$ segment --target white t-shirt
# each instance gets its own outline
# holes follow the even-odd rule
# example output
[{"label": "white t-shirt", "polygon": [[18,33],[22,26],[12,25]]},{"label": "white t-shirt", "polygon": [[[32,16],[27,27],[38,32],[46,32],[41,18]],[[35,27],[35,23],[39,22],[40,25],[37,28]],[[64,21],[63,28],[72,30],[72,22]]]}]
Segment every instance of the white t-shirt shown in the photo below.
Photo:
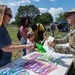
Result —
[{"label": "white t-shirt", "polygon": [[[27,40],[27,44],[35,44],[35,41],[33,42],[28,39]],[[28,50],[27,48],[26,53],[27,54],[28,54],[34,51],[35,50]]]}]

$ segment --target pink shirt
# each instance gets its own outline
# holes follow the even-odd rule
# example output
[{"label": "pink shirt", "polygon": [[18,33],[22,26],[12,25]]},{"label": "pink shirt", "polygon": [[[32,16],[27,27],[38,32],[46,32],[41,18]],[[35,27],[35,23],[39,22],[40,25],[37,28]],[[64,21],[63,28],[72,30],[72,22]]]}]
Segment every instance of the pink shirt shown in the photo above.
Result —
[{"label": "pink shirt", "polygon": [[22,25],[20,28],[20,32],[23,33],[25,33],[27,37],[27,33],[29,31],[27,27],[24,28]]}]

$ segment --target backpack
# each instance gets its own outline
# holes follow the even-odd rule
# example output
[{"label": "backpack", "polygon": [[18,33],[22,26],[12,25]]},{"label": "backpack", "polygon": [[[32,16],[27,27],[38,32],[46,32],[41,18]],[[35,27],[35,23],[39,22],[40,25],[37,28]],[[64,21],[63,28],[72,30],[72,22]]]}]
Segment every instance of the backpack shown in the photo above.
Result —
[{"label": "backpack", "polygon": [[19,41],[20,41],[22,37],[20,30],[18,28],[17,37]]},{"label": "backpack", "polygon": [[51,30],[55,30],[55,28],[56,28],[54,24],[52,25],[51,26]]}]

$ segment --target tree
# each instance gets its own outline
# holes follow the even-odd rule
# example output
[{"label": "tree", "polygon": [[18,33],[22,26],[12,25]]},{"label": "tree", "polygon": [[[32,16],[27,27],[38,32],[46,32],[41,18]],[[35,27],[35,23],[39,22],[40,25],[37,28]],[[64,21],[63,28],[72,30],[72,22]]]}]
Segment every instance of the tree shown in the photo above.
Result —
[{"label": "tree", "polygon": [[15,21],[13,21],[12,20],[11,25],[15,25]]},{"label": "tree", "polygon": [[66,20],[66,17],[62,14],[64,13],[60,13],[59,15],[58,13],[59,17],[57,19],[56,17],[56,22],[62,20]]},{"label": "tree", "polygon": [[37,15],[35,18],[35,22],[37,23],[48,24],[51,22],[53,22],[53,18],[50,13],[46,12],[47,13],[42,13],[41,15]]},{"label": "tree", "polygon": [[38,8],[33,5],[28,5],[30,6],[25,5],[27,6],[20,6],[18,9],[18,11],[15,17],[16,24],[18,24],[19,20],[21,16],[29,16],[31,19],[31,23],[33,19],[34,21],[34,17],[40,14],[40,12]]}]

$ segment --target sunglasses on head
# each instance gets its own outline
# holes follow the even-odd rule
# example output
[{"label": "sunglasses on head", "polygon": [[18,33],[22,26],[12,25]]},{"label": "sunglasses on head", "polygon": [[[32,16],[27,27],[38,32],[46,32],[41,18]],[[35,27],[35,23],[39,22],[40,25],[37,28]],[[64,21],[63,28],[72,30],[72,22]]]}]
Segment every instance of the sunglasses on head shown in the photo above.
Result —
[{"label": "sunglasses on head", "polygon": [[7,15],[11,18],[13,17],[11,14],[5,13]]}]

